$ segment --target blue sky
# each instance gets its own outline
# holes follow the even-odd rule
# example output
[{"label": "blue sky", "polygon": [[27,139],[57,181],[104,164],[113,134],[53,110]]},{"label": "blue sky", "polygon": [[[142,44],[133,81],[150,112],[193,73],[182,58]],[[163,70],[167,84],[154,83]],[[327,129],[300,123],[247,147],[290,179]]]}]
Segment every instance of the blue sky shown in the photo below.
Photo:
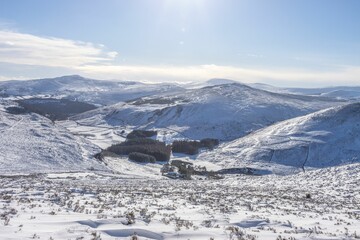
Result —
[{"label": "blue sky", "polygon": [[32,0],[3,0],[0,9],[0,80],[50,77],[69,74],[79,74],[90,77],[105,79],[156,81],[199,81],[214,77],[229,78],[245,82],[261,82],[283,86],[360,85],[360,1],[356,0],[164,0],[70,0],[54,1]]}]

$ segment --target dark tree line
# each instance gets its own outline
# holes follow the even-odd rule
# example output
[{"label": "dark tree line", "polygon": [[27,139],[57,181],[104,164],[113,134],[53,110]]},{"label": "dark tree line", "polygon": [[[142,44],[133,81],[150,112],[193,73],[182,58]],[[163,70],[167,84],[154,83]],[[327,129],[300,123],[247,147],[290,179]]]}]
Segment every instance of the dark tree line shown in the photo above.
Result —
[{"label": "dark tree line", "polygon": [[129,139],[126,141],[119,144],[113,145],[106,150],[115,153],[119,155],[128,155],[135,152],[138,153],[146,154],[152,156],[157,160],[155,161],[169,161],[171,153],[171,146],[167,146],[164,142],[161,142],[156,140],[144,138],[139,138],[135,139]]}]

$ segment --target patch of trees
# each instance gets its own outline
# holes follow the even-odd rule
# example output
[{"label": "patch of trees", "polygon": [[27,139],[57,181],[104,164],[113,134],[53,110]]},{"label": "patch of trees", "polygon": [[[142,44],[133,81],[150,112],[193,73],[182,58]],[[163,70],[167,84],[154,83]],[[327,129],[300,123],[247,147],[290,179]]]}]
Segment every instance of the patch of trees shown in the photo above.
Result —
[{"label": "patch of trees", "polygon": [[167,146],[164,142],[161,142],[156,140],[145,138],[137,138],[135,139],[129,139],[124,142],[114,145],[111,146],[107,149],[106,150],[114,153],[120,155],[128,155],[135,152],[144,154],[152,156],[157,160],[155,161],[169,161],[171,153],[171,146]]},{"label": "patch of trees", "polygon": [[57,120],[65,120],[69,117],[81,113],[91,110],[96,109],[96,106],[87,103],[65,99],[43,98],[33,98],[29,99],[25,99],[17,101],[19,105],[28,111],[36,113],[44,116],[54,121]]},{"label": "patch of trees", "polygon": [[193,155],[198,154],[200,148],[203,148],[212,149],[217,145],[219,144],[219,140],[215,139],[208,138],[200,140],[202,141],[199,141],[177,140],[172,143],[172,151],[175,153],[182,153],[190,155]]},{"label": "patch of trees", "polygon": [[172,151],[175,153],[182,153],[186,154],[193,155],[197,154],[199,151],[200,146],[201,146],[199,141],[193,141],[181,140],[177,140],[172,143]]},{"label": "patch of trees", "polygon": [[157,135],[157,131],[140,130],[134,130],[128,134],[126,138],[129,139],[143,138],[147,138],[152,137]]},{"label": "patch of trees", "polygon": [[28,112],[27,110],[21,107],[7,107],[6,110],[8,113],[13,114],[24,114]]},{"label": "patch of trees", "polygon": [[218,145],[219,145],[219,140],[217,139],[210,138],[206,138],[204,139],[203,139],[200,141],[201,147],[209,149],[212,149]]},{"label": "patch of trees", "polygon": [[146,163],[155,163],[156,161],[155,157],[154,157],[150,155],[137,152],[133,152],[128,155],[129,159],[135,161],[135,162]]}]

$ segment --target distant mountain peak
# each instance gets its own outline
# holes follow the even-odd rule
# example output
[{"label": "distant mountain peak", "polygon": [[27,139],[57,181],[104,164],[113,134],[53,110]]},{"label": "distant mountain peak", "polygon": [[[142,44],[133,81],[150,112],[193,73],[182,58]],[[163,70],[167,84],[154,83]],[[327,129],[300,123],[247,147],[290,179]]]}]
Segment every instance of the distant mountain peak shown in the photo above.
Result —
[{"label": "distant mountain peak", "polygon": [[64,77],[68,77],[71,78],[69,77],[74,78],[85,78],[83,76],[76,74],[72,74],[74,75],[66,75],[60,76],[60,78]]},{"label": "distant mountain peak", "polygon": [[210,79],[206,81],[206,84],[209,85],[221,85],[225,84],[240,83],[240,82],[234,80],[228,79],[216,78],[212,78],[214,79]]}]

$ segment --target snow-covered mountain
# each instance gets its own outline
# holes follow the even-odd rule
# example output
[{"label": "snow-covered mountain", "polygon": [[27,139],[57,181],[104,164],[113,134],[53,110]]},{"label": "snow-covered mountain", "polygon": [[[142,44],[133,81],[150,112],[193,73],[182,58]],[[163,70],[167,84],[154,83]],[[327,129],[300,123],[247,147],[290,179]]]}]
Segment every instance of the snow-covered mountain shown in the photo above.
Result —
[{"label": "snow-covered mountain", "polygon": [[97,80],[86,78],[76,75],[72,75],[70,76],[34,80],[18,81],[12,81],[0,82],[0,95],[5,96],[20,96],[43,97],[61,97],[95,104],[104,105],[113,104],[122,101],[126,101],[145,96],[163,93],[169,93],[178,92],[182,90],[180,86],[173,84],[147,84],[138,82],[126,81],[115,81]]},{"label": "snow-covered mountain", "polygon": [[360,86],[339,86],[319,88],[284,88],[276,87],[271,85],[260,83],[254,83],[249,85],[255,88],[278,93],[284,93],[301,95],[318,96],[328,97],[333,98],[347,100],[360,100]]},{"label": "snow-covered mountain", "polygon": [[241,83],[238,81],[234,81],[236,80],[218,78],[214,78],[206,81],[190,83],[186,83],[182,85],[184,88],[189,89],[193,89],[207,87],[220,85],[236,83]]},{"label": "snow-covered mountain", "polygon": [[272,124],[276,122],[299,116],[336,105],[343,104],[343,102],[325,98],[274,93],[253,88],[243,84],[225,84],[195,89],[187,90],[181,93],[171,95],[160,95],[142,98],[126,103],[122,103],[94,110],[75,116],[73,119],[90,125],[105,124],[112,126],[131,126],[134,128],[151,128],[172,130],[178,134],[178,137],[185,137],[193,139],[199,139],[208,137],[217,138],[223,140],[231,140],[245,135],[261,128]]},{"label": "snow-covered mountain", "polygon": [[354,103],[323,110],[304,116],[284,121],[273,125],[255,132],[247,136],[222,145],[215,152],[207,152],[200,154],[199,159],[207,160],[219,163],[225,167],[252,167],[270,170],[276,173],[286,173],[294,171],[298,171],[304,168],[319,168],[335,166],[360,161],[360,103]]},{"label": "snow-covered mountain", "polygon": [[339,99],[354,100],[359,100],[360,98],[360,87],[358,86],[336,86],[336,87],[314,88],[289,88],[283,89],[284,91],[289,93],[305,95],[322,96],[335,98]]},{"label": "snow-covered mountain", "polygon": [[0,131],[1,135],[0,142],[0,174],[32,173],[47,172],[56,172],[83,171],[92,168],[100,170],[107,169],[100,163],[92,156],[99,151],[99,148],[85,140],[72,134],[66,129],[55,124],[48,119],[35,113],[17,115],[6,112],[6,107],[16,106],[15,103],[7,101],[0,101]]}]

